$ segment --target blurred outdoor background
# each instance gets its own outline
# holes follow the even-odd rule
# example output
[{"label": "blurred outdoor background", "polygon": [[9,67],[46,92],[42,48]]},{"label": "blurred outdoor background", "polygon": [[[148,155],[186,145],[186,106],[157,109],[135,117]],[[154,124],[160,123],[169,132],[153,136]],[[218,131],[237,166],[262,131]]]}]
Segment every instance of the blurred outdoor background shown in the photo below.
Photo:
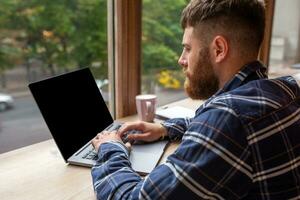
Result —
[{"label": "blurred outdoor background", "polygon": [[[2,106],[0,113],[0,153],[16,148],[51,138],[50,134],[28,89],[28,83],[63,73],[83,67],[90,67],[96,80],[98,86],[104,97],[105,101],[109,104],[108,86],[111,81],[108,76],[107,27],[107,0],[101,0],[5,0],[1,0],[0,5],[0,93],[11,96],[14,100],[12,108]],[[184,0],[143,0],[142,19],[142,93],[157,93],[159,105],[184,98],[183,83],[184,78],[181,72],[181,68],[176,64],[181,51],[181,43],[182,31],[179,23],[181,11],[188,1]]]},{"label": "blurred outdoor background", "polygon": [[[2,94],[13,98],[13,107],[0,106],[0,153],[41,141],[51,138],[50,134],[28,89],[28,83],[83,67],[90,67],[99,87],[108,105],[109,103],[108,86],[111,82],[108,76],[107,25],[107,0],[0,0],[0,102]],[[182,50],[181,42],[183,33],[180,26],[180,13],[189,0],[143,0],[142,25],[142,93],[157,93],[159,106],[169,102],[181,99],[186,97],[183,88],[184,77],[177,62]],[[292,75],[300,79],[300,0],[276,0],[273,22],[273,27],[270,58],[269,63],[269,76],[274,77],[285,75]]]}]

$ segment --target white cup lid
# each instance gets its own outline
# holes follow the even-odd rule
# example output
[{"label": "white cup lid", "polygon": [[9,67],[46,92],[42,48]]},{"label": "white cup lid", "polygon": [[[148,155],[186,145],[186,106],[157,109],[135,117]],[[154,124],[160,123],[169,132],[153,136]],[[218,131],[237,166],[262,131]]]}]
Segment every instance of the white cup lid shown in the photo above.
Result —
[{"label": "white cup lid", "polygon": [[138,95],[137,94],[136,99],[153,99],[157,98],[157,96],[153,94],[141,94],[143,95]]}]

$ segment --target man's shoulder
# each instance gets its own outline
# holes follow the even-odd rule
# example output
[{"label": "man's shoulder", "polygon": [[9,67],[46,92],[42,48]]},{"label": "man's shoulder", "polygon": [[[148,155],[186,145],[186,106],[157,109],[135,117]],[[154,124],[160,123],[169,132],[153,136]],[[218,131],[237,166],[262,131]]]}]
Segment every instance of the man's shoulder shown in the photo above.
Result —
[{"label": "man's shoulder", "polygon": [[297,83],[293,77],[289,76],[284,76],[286,77],[281,77],[273,79],[264,79],[254,80],[247,83],[233,90],[228,92],[229,95],[233,96],[232,100],[241,103],[240,100],[248,101],[257,99],[259,101],[253,101],[259,104],[268,105],[265,101],[273,102],[273,104],[280,104],[282,105],[287,104],[294,100],[300,93],[299,87]]},{"label": "man's shoulder", "polygon": [[300,95],[299,88],[295,80],[292,77],[288,76],[274,79],[263,79],[251,81],[235,89],[217,96],[210,101],[207,107],[212,107],[221,106],[230,110],[234,111],[236,115],[246,122],[260,118],[265,115],[276,110],[277,110],[293,101]]}]

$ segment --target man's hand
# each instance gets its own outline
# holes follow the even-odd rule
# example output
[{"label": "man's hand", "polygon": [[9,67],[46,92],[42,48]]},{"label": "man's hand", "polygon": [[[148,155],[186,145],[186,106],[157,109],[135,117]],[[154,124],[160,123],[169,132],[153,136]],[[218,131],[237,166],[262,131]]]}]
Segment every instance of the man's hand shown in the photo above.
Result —
[{"label": "man's hand", "polygon": [[[117,141],[122,142],[122,140],[119,134],[116,134],[116,131],[108,132],[109,131],[104,131],[98,134],[97,135],[92,141],[92,144],[97,152],[98,152],[98,150],[101,144],[109,141]],[[130,144],[128,144],[126,143],[127,148],[129,148],[130,150]]]},{"label": "man's hand", "polygon": [[149,123],[141,121],[137,121],[139,122],[130,122],[124,123],[118,131],[118,133],[122,138],[126,133],[128,131],[133,130],[137,130],[143,132],[140,134],[129,134],[127,137],[127,139],[132,140],[137,140],[149,142],[155,141],[166,136],[167,134],[167,130],[160,124]]}]

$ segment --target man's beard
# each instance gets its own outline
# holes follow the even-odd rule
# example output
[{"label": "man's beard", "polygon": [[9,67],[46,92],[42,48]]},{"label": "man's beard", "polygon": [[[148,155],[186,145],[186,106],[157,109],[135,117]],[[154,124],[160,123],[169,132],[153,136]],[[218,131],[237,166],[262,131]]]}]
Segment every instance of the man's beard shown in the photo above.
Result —
[{"label": "man's beard", "polygon": [[218,91],[219,81],[214,72],[212,64],[211,65],[209,50],[205,48],[201,50],[199,54],[199,58],[197,63],[195,63],[194,69],[189,76],[187,76],[184,84],[185,90],[189,97],[193,99],[200,99],[202,100],[207,99],[213,95],[214,93]]}]

